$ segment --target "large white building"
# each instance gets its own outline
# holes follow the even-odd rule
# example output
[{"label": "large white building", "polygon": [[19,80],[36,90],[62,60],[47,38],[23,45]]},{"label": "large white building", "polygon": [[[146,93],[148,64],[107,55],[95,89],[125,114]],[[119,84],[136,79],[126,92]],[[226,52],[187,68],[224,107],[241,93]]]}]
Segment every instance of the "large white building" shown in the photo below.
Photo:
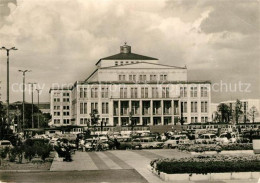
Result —
[{"label": "large white building", "polygon": [[80,126],[86,126],[90,119],[90,114],[93,109],[97,109],[100,116],[100,124],[102,120],[108,126],[125,126],[129,125],[130,112],[132,115],[132,122],[138,126],[159,125],[164,125],[178,123],[182,119],[187,123],[204,122],[211,121],[210,102],[211,104],[210,81],[187,81],[187,68],[160,64],[158,59],[132,53],[129,45],[120,46],[120,52],[121,53],[100,59],[96,64],[96,70],[84,81],[77,81],[73,87],[69,88],[50,88],[50,103],[52,118],[51,126],[75,125]]}]

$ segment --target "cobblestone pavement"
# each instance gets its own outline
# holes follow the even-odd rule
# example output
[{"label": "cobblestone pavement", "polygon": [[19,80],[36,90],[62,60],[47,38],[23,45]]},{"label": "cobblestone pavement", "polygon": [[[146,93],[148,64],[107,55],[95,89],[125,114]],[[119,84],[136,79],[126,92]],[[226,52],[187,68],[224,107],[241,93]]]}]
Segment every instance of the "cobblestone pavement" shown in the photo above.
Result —
[{"label": "cobblestone pavement", "polygon": [[[134,169],[144,177],[148,182],[153,183],[160,183],[164,182],[158,177],[149,171],[147,167],[151,160],[158,158],[178,158],[192,156],[188,153],[180,152],[176,150],[168,149],[160,149],[156,150],[131,150],[121,151],[117,150],[113,151],[91,152],[77,152],[73,157],[73,162],[62,162],[54,161],[51,167],[51,171],[62,171],[85,170],[109,170],[130,169]],[[235,180],[215,181],[211,183],[243,183],[241,182],[257,183],[257,180],[246,180],[241,181]],[[205,183],[205,181],[196,181],[196,183]],[[182,180],[180,183],[184,183]]]}]

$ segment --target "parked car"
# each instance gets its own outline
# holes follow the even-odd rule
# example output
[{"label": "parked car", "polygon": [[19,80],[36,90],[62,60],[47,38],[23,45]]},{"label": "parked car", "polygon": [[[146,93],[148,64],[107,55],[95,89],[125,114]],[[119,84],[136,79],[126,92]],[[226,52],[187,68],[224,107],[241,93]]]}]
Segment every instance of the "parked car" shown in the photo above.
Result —
[{"label": "parked car", "polygon": [[157,148],[162,148],[164,144],[163,142],[156,141],[154,137],[146,137],[142,138],[138,138],[134,140],[138,141],[139,139],[141,146],[142,149],[145,149],[150,148],[148,149]]},{"label": "parked car", "polygon": [[214,144],[216,141],[216,135],[214,134],[201,134],[196,140],[195,138],[195,143],[202,144]]},{"label": "parked car", "polygon": [[173,135],[173,136],[169,138],[169,139],[164,142],[164,147],[173,148],[177,147],[179,143],[180,144],[190,144],[190,141],[188,137],[186,136],[188,135]]},{"label": "parked car", "polygon": [[223,144],[234,143],[236,143],[239,137],[235,134],[237,133],[223,133],[218,137],[217,136],[216,141]]},{"label": "parked car", "polygon": [[10,141],[6,140],[1,140],[0,143],[0,149],[7,148],[5,147],[13,148],[13,146]]},{"label": "parked car", "polygon": [[125,138],[117,138],[117,142],[118,141],[120,145],[119,148],[122,149],[134,149],[141,148],[141,144],[139,138],[134,138],[129,137]]}]

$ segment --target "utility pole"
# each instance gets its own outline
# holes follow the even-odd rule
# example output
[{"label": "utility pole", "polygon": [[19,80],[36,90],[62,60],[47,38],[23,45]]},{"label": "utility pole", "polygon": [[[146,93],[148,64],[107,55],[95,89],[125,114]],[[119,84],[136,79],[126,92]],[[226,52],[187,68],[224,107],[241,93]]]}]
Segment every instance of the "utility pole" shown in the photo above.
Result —
[{"label": "utility pole", "polygon": [[40,128],[40,116],[39,103],[39,94],[41,90],[42,89],[36,89],[36,90],[38,94],[38,128]]},{"label": "utility pole", "polygon": [[34,110],[33,104],[34,106],[33,99],[33,90],[34,86],[33,88],[34,84],[37,84],[35,83],[29,83],[27,84],[31,85],[31,89],[32,101],[32,128],[34,128],[34,113],[33,108]]},{"label": "utility pole", "polygon": [[23,76],[23,107],[22,105],[23,111],[23,116],[22,127],[22,131],[24,129],[25,123],[25,73],[28,72],[32,72],[29,70],[18,70],[18,72],[22,72]]},{"label": "utility pole", "polygon": [[0,50],[5,50],[7,53],[7,101],[6,99],[7,103],[7,125],[10,125],[9,109],[9,52],[12,50],[18,50],[17,48],[13,47],[8,49],[4,47],[0,48]]}]

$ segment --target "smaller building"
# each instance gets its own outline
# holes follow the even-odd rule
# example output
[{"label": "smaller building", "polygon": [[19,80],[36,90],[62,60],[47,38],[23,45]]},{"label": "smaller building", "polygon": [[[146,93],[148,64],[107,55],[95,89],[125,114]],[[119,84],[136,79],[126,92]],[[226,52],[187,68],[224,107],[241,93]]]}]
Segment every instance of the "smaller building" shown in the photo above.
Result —
[{"label": "smaller building", "polygon": [[[239,123],[244,123],[246,118],[246,122],[260,122],[260,99],[241,99],[242,106],[242,110],[243,114],[241,115],[239,119]],[[227,104],[233,111],[235,108],[235,106],[236,100],[229,100],[231,101],[226,101],[220,102]]]}]

